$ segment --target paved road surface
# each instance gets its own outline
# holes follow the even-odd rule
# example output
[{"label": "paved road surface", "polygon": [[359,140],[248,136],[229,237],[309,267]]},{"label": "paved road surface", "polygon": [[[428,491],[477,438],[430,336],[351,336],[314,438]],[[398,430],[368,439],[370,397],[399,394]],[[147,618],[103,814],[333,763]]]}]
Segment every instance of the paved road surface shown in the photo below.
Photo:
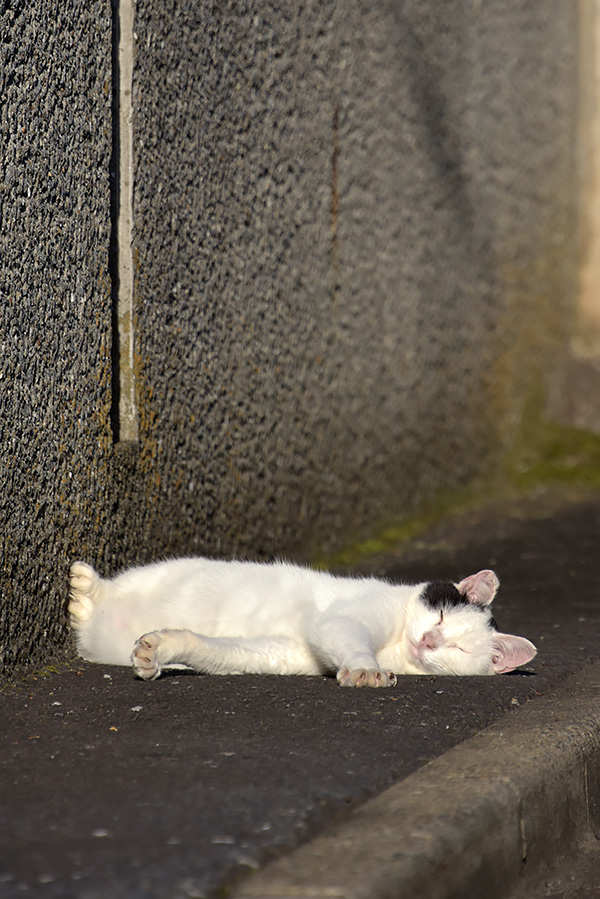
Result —
[{"label": "paved road surface", "polygon": [[330,678],[202,677],[178,673],[149,684],[135,680],[129,670],[78,663],[59,674],[20,682],[0,692],[0,714],[5,723],[0,741],[0,898],[26,895],[83,899],[209,896],[223,884],[320,832],[329,822],[529,700],[552,689],[570,673],[600,656],[600,604],[598,598],[600,500],[542,496],[447,520],[412,547],[364,562],[360,567],[401,579],[460,578],[481,568],[494,567],[503,582],[494,610],[500,629],[524,634],[538,645],[540,653],[525,672],[494,678],[404,678],[396,688],[384,690],[344,690]]}]

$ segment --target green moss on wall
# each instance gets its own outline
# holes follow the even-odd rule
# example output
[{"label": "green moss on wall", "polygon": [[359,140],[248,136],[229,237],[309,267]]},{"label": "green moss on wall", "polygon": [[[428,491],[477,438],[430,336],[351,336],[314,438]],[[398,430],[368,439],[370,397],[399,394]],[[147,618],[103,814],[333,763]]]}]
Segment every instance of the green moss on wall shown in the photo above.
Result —
[{"label": "green moss on wall", "polygon": [[532,407],[527,410],[512,445],[506,455],[503,466],[497,474],[472,484],[468,488],[447,492],[422,514],[405,518],[372,539],[347,548],[333,557],[316,561],[314,566],[321,569],[352,566],[371,556],[381,554],[417,537],[442,518],[480,506],[486,502],[542,491],[557,491],[566,489],[582,492],[600,490],[600,435],[592,432],[549,420],[536,408],[538,403],[532,403]]}]

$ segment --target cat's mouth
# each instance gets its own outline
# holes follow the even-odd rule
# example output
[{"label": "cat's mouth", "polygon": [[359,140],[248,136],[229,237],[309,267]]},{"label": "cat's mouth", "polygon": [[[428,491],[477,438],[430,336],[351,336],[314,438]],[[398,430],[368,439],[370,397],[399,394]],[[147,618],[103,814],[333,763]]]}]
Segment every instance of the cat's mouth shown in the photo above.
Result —
[{"label": "cat's mouth", "polygon": [[416,643],[411,640],[408,644],[408,653],[407,666],[409,671],[414,674],[425,674],[430,672],[430,661],[427,657],[427,653],[423,651],[425,648]]},{"label": "cat's mouth", "polygon": [[415,660],[422,663],[424,660],[424,651],[428,648],[421,645],[410,640],[409,645],[409,652],[411,657]]}]

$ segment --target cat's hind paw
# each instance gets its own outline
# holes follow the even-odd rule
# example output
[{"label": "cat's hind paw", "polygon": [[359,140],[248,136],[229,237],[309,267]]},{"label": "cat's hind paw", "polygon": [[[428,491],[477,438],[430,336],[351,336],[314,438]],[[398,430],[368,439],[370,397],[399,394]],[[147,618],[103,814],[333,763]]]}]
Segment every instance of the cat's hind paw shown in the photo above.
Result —
[{"label": "cat's hind paw", "polygon": [[135,644],[131,659],[136,675],[141,678],[147,680],[156,679],[160,675],[162,668],[158,658],[159,652],[159,648],[164,639],[159,632],[151,632],[140,637]]},{"label": "cat's hind paw", "polygon": [[382,687],[395,686],[397,682],[395,674],[391,671],[383,671],[376,669],[357,669],[341,668],[337,674],[337,680],[340,686],[357,687]]},{"label": "cat's hind paw", "polygon": [[77,561],[71,564],[69,582],[70,586],[68,610],[72,627],[76,630],[93,615],[94,605],[100,597],[102,581],[91,566],[81,561]]}]

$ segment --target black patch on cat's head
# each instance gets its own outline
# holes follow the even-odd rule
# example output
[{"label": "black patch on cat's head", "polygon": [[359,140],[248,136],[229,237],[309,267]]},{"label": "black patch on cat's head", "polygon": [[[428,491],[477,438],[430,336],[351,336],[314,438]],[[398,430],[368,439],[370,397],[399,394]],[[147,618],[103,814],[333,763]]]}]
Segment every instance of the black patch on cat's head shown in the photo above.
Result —
[{"label": "black patch on cat's head", "polygon": [[431,609],[435,611],[462,606],[470,604],[465,596],[459,592],[454,584],[448,581],[432,581],[426,585],[421,595],[422,601]]},{"label": "black patch on cat's head", "polygon": [[[484,614],[489,615],[489,609],[470,602],[464,594],[460,593],[454,584],[448,581],[431,581],[425,587],[420,598],[431,610],[441,612],[446,609],[457,608],[461,606],[467,606],[478,609]],[[495,619],[490,615],[489,625],[495,630],[497,630],[497,625]]]}]

